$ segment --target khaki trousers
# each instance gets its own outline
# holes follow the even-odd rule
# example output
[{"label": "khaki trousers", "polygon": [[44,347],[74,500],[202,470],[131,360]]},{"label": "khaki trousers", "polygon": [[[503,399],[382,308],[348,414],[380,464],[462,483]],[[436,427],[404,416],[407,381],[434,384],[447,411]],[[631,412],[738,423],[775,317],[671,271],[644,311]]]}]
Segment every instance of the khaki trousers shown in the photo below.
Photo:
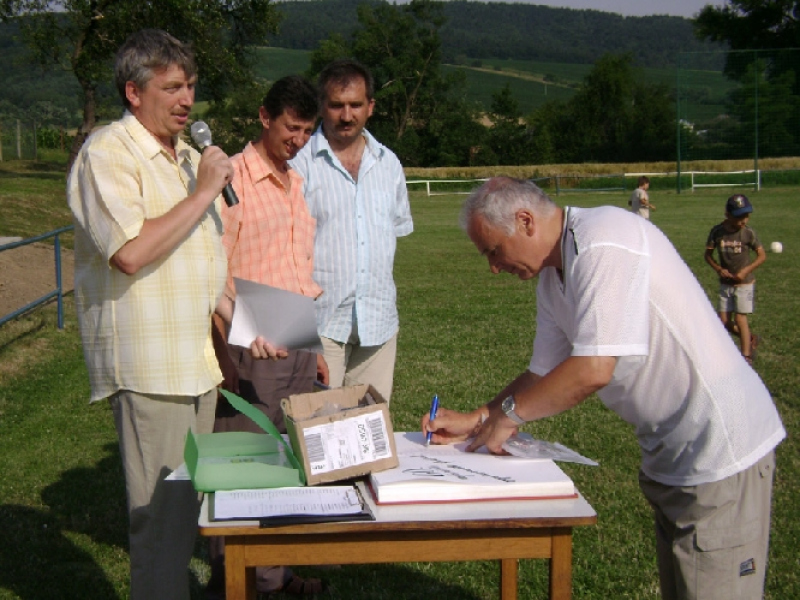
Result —
[{"label": "khaki trousers", "polygon": [[190,428],[197,433],[210,433],[213,427],[217,393],[216,388],[198,397],[149,395],[122,390],[109,399],[112,407],[126,482],[129,518],[130,567],[131,571],[130,600],[190,600],[188,569],[198,528],[199,498],[190,481],[165,481],[165,477],[184,462],[183,454],[186,434]]},{"label": "khaki trousers", "polygon": [[[240,396],[264,413],[282,433],[286,432],[281,406],[281,399],[295,394],[312,392],[316,375],[316,353],[305,351],[291,351],[286,359],[275,361],[252,358],[248,349],[236,346],[229,346],[229,353],[239,372]],[[217,409],[214,432],[246,432],[263,433],[262,429],[248,417],[235,409],[224,398],[220,398]],[[224,537],[210,537],[209,542],[209,554],[211,574],[207,587],[208,591],[222,596],[225,590]],[[256,570],[256,590],[261,594],[279,589],[289,582],[293,574],[292,570],[285,566],[258,566]]]},{"label": "khaki trousers", "polygon": [[662,598],[669,600],[756,600],[762,599],[766,570],[770,527],[771,495],[775,463],[774,451],[770,451],[766,456],[746,470],[717,482],[686,487],[668,486],[655,482],[640,472],[640,487],[654,510],[659,572]]},{"label": "khaki trousers", "polygon": [[347,343],[339,342],[325,337],[321,338],[323,346],[324,357],[329,367],[331,387],[351,386],[358,384],[371,384],[389,404],[391,398],[397,345],[397,333],[392,338],[382,345],[378,346],[362,346],[352,340]]}]

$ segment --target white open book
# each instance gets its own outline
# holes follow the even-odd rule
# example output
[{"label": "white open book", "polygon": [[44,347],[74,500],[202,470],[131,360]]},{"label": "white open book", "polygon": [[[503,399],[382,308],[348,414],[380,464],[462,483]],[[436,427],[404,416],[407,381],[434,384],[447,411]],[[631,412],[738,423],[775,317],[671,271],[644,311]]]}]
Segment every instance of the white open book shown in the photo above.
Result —
[{"label": "white open book", "polygon": [[448,446],[433,445],[425,447],[423,433],[396,433],[395,437],[399,467],[371,474],[369,482],[377,504],[451,502],[485,500],[561,498],[577,496],[573,481],[551,459],[527,459],[510,456],[495,456],[485,452],[465,453],[466,443]]}]

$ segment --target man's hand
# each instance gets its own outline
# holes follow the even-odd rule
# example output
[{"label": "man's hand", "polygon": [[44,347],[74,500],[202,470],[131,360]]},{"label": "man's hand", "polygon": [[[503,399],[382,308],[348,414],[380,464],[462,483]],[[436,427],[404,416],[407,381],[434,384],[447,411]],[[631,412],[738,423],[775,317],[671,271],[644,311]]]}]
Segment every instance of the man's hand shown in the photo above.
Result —
[{"label": "man's hand", "polygon": [[466,440],[476,432],[480,426],[485,408],[475,410],[469,413],[463,413],[439,407],[435,420],[431,420],[428,412],[422,417],[421,426],[423,433],[432,432],[431,442],[437,444],[450,444]]},{"label": "man's hand", "polygon": [[502,448],[502,444],[510,437],[518,432],[518,426],[507,416],[503,412],[498,405],[490,411],[488,419],[482,424],[476,433],[473,440],[468,447],[466,451],[474,452],[484,445],[493,454],[497,454],[504,455],[509,454]]},{"label": "man's hand", "polygon": [[228,157],[219,147],[213,146],[209,146],[202,153],[200,162],[198,166],[197,179],[195,194],[208,194],[212,200],[219,196],[222,190],[233,178],[233,167]]},{"label": "man's hand", "polygon": [[263,359],[278,360],[287,358],[288,354],[287,350],[283,348],[277,348],[265,340],[262,336],[259,336],[251,343],[250,348],[251,356],[256,359]]}]

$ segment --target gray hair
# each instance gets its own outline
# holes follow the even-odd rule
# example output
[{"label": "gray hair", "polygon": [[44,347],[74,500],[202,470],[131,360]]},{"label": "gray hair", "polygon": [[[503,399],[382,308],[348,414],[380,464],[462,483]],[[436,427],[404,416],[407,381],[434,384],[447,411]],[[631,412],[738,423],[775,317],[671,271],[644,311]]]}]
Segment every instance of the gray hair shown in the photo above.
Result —
[{"label": "gray hair", "polygon": [[115,60],[114,72],[117,89],[125,106],[129,107],[125,89],[128,81],[133,82],[138,89],[143,89],[156,72],[174,65],[182,68],[188,78],[195,77],[197,70],[194,53],[190,45],[178,40],[165,31],[156,29],[143,29],[131,35],[118,50]]},{"label": "gray hair", "polygon": [[463,204],[459,220],[461,228],[466,231],[473,217],[480,216],[491,226],[501,229],[508,235],[512,235],[514,231],[515,215],[521,209],[528,209],[536,216],[544,218],[550,217],[557,209],[556,204],[537,186],[532,181],[505,177],[495,177],[486,182],[470,194]]}]

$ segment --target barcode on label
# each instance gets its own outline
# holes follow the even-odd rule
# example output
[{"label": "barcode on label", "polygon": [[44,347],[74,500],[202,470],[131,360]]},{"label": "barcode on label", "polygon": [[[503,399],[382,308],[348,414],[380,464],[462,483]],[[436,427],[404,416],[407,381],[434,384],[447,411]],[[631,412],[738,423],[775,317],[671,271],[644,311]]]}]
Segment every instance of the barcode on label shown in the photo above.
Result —
[{"label": "barcode on label", "polygon": [[381,418],[367,419],[373,445],[375,449],[375,454],[378,456],[383,455],[387,453],[387,442],[382,424],[383,422]]},{"label": "barcode on label", "polygon": [[305,437],[306,446],[308,455],[308,460],[310,464],[325,461],[325,449],[322,440],[322,434],[307,434]]}]

